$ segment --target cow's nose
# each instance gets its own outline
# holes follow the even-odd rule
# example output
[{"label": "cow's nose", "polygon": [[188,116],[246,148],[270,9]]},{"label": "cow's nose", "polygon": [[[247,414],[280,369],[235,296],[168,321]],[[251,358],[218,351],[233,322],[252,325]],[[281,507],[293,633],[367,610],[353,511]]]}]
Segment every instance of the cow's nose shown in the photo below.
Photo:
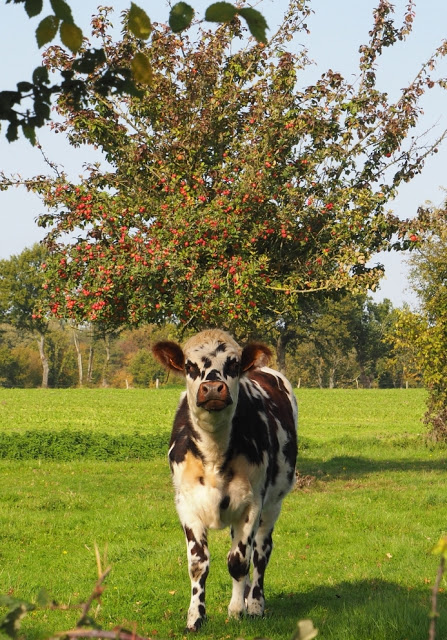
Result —
[{"label": "cow's nose", "polygon": [[202,407],[210,411],[214,411],[222,409],[232,403],[232,402],[228,387],[224,381],[205,381],[200,384],[197,395],[197,405]]}]

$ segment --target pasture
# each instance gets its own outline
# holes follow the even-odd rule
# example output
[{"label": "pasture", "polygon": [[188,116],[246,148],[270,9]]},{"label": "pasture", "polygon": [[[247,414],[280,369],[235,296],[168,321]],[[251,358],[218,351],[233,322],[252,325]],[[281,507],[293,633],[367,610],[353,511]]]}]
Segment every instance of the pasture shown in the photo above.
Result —
[{"label": "pasture", "polygon": [[[289,638],[298,619],[312,618],[322,640],[425,640],[428,636],[430,594],[439,559],[429,553],[434,544],[447,530],[447,447],[426,445],[422,422],[425,394],[424,390],[299,390],[297,394],[300,408],[298,469],[300,476],[297,489],[286,498],[274,535],[274,550],[266,577],[266,616],[261,620],[227,621],[226,610],[232,588],[225,564],[230,538],[227,530],[210,532],[211,570],[207,585],[208,620],[197,636],[207,640],[264,637],[276,640]],[[41,586],[58,602],[72,605],[88,597],[96,580],[95,541],[112,566],[100,607],[94,610],[98,624],[109,630],[118,624],[154,638],[182,638],[189,599],[189,585],[183,534],[178,524],[166,455],[172,419],[180,389],[154,390],[0,390],[0,593],[35,601]],[[80,612],[43,610],[30,613],[23,621],[22,633],[33,640],[73,627]],[[441,592],[438,640],[447,637],[447,597]]]}]

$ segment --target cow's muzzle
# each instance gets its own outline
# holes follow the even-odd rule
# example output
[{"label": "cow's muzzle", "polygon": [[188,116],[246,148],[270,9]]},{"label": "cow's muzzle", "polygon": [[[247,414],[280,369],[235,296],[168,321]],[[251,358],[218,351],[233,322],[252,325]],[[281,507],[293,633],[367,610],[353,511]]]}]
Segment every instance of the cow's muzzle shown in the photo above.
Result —
[{"label": "cow's muzzle", "polygon": [[232,401],[228,387],[226,383],[222,381],[207,381],[200,384],[197,395],[197,406],[201,407],[208,411],[219,411],[225,408],[232,403]]}]

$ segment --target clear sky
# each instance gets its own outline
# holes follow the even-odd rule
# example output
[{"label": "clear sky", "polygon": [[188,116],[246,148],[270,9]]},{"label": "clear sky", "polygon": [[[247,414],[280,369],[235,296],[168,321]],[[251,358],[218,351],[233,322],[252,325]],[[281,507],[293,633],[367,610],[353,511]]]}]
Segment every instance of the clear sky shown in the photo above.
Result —
[{"label": "clear sky", "polygon": [[[329,68],[339,72],[347,79],[353,78],[357,68],[359,45],[368,42],[368,33],[373,23],[372,13],[376,0],[314,0],[311,5],[315,13],[308,20],[310,36],[302,36],[297,46],[305,45],[315,63],[302,80],[304,84],[310,83]],[[447,35],[447,2],[443,0],[419,0],[415,7],[416,14],[413,32],[405,43],[399,43],[385,54],[378,71],[380,89],[388,91],[391,97],[397,97],[399,90],[410,83],[420,67]],[[35,43],[34,32],[39,19],[27,20],[22,5],[2,4],[0,10],[0,90],[13,89],[18,81],[29,80],[33,69],[40,64],[40,54]],[[27,193],[24,189],[16,188],[0,193],[0,259],[18,253],[43,237],[44,233],[35,223],[35,219],[44,209],[37,196]],[[445,197],[442,187],[447,187],[447,141],[438,153],[427,161],[423,173],[402,187],[396,200],[389,207],[400,217],[413,217],[418,206],[428,201],[440,206]],[[9,174],[20,174],[23,178],[50,173],[41,153],[24,140],[10,144],[6,141],[4,127],[0,133],[0,169]],[[82,173],[83,162],[94,159],[94,152],[88,148],[72,149],[61,134],[56,134],[47,128],[37,134],[48,158],[63,167],[72,178]],[[374,299],[390,298],[396,307],[406,301],[413,304],[415,299],[407,285],[407,268],[403,256],[396,254],[386,254],[378,259],[386,265],[386,277]],[[424,115],[417,132],[421,133],[429,129],[428,138],[433,139],[447,129],[447,91],[436,88],[430,91],[423,99]],[[253,3],[265,16],[272,32],[279,23],[287,5],[287,0],[264,0]],[[99,2],[88,0],[72,0],[70,4],[76,20],[87,35],[90,15],[94,13]],[[145,9],[153,20],[166,22],[170,10],[166,4],[138,0],[137,4]],[[130,0],[113,0],[109,3],[115,7],[115,24],[119,27],[119,12],[130,6]],[[213,0],[188,0],[202,16],[205,9]],[[409,0],[395,0],[396,16],[401,16]],[[447,77],[447,60],[438,70],[438,74]],[[50,13],[49,2],[45,0],[44,16]]]}]

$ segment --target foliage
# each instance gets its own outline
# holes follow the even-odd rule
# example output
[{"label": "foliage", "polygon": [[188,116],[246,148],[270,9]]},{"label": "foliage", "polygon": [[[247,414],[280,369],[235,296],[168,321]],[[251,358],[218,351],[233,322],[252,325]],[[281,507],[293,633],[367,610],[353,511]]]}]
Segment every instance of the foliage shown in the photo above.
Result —
[{"label": "foliage", "polygon": [[24,330],[45,333],[48,327],[48,317],[42,312],[37,311],[48,304],[44,301],[46,289],[43,268],[48,257],[47,249],[42,245],[36,244],[26,249],[21,254],[0,261],[0,316],[1,320]]},{"label": "foliage", "polygon": [[427,335],[426,332],[427,328],[421,315],[411,311],[408,305],[394,311],[394,320],[385,338],[388,343],[391,347],[390,357],[384,368],[386,372],[390,373],[395,376],[400,374],[402,383],[409,385],[420,380],[422,376],[423,367],[420,356],[422,344]]},{"label": "foliage", "polygon": [[429,390],[428,408],[425,418],[426,423],[431,426],[431,436],[438,440],[447,440],[447,364],[445,356],[447,344],[447,236],[446,211],[445,207],[441,209],[429,209],[422,212],[427,220],[427,226],[431,229],[417,252],[410,260],[411,272],[411,280],[420,302],[420,312],[413,314],[407,314],[406,321],[407,334],[406,339],[407,349],[415,349],[417,361],[423,372],[424,381]]},{"label": "foliage", "polygon": [[[74,108],[80,109],[87,95],[87,76],[105,63],[105,52],[103,48],[96,49],[89,47],[80,52],[84,42],[84,36],[81,29],[75,24],[70,5],[64,0],[51,0],[52,14],[48,15],[39,22],[35,33],[38,46],[42,47],[53,41],[58,33],[62,44],[74,54],[78,54],[73,65],[79,75],[75,78],[73,71],[61,70],[61,83],[51,85],[47,71],[44,67],[40,66],[34,70],[31,81],[19,82],[15,91],[0,91],[0,120],[6,120],[9,124],[6,135],[9,142],[16,140],[20,127],[23,134],[33,145],[36,141],[36,128],[40,128],[51,119],[51,104],[53,95],[62,95],[71,102]],[[95,84],[96,91],[104,96],[117,92],[139,95],[138,83],[149,84],[153,78],[148,56],[138,50],[125,66],[107,65],[104,72]],[[236,7],[226,2],[216,2],[207,8],[205,19],[214,22],[225,22],[239,15],[244,18],[253,36],[260,42],[265,42],[267,25],[263,16],[256,9]],[[152,32],[151,20],[143,9],[131,2],[127,15],[126,29],[138,39],[147,40]],[[172,5],[169,17],[169,25],[174,33],[180,32],[189,27],[194,19],[194,8],[182,1]],[[37,17],[43,10],[43,0],[12,0],[17,4],[22,3],[29,18]],[[31,106],[21,111],[19,105],[31,99]]]},{"label": "foliage", "polygon": [[0,432],[0,459],[25,460],[33,459],[50,460],[63,460],[67,461],[82,458],[93,460],[127,460],[136,459],[147,460],[157,456],[167,454],[166,438],[162,436],[141,434],[137,432],[129,434],[112,435],[106,432],[89,432],[84,430],[64,429],[54,432],[34,429],[29,431],[8,433]]},{"label": "foliage", "polygon": [[[418,242],[418,221],[400,221],[384,209],[400,185],[421,171],[426,156],[435,151],[438,141],[427,142],[407,137],[419,119],[421,95],[436,83],[432,76],[436,63],[447,51],[447,46],[441,46],[394,103],[376,87],[375,69],[383,50],[409,35],[413,18],[411,5],[400,28],[394,23],[389,2],[379,1],[369,42],[361,48],[358,79],[352,84],[330,69],[314,85],[299,88],[300,73],[310,63],[306,49],[291,53],[289,41],[306,31],[306,19],[311,11],[307,0],[293,0],[281,27],[266,45],[230,51],[230,44],[245,34],[238,19],[213,31],[200,30],[195,41],[161,26],[153,27],[151,45],[146,52],[152,66],[153,80],[140,96],[104,96],[95,85],[108,65],[102,63],[89,75],[83,110],[75,109],[62,95],[57,107],[62,120],[57,126],[75,146],[86,143],[102,149],[109,164],[103,171],[95,164],[77,185],[62,176],[29,182],[28,187],[40,193],[50,212],[41,216],[40,224],[49,230],[47,241],[53,255],[46,276],[53,289],[53,313],[81,321],[100,322],[117,326],[150,322],[179,321],[185,326],[220,325],[245,336],[263,321],[273,323],[296,313],[303,297],[342,290],[361,291],[375,287],[383,273],[381,265],[369,266],[370,257],[380,250],[409,248]],[[108,13],[104,9],[94,21],[94,35],[102,38],[108,64],[126,65],[142,44],[129,33],[114,44],[108,34]],[[77,74],[75,57],[54,46],[46,54],[46,67]]]}]

